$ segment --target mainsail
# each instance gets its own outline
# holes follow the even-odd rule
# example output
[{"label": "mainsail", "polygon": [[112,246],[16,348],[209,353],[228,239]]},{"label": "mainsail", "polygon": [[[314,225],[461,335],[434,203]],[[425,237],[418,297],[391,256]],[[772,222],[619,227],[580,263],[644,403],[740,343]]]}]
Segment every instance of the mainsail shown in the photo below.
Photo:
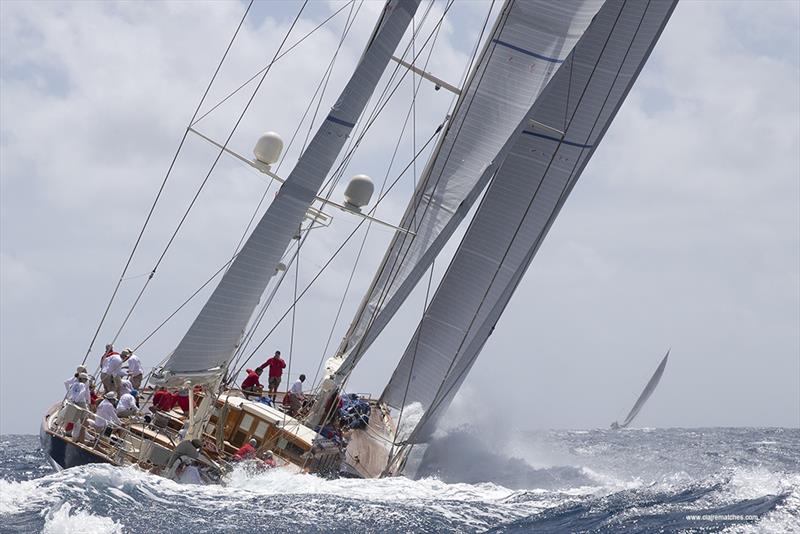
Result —
[{"label": "mainsail", "polygon": [[476,214],[426,312],[382,396],[383,400],[393,407],[401,408],[418,403],[426,413],[405,442],[414,443],[423,442],[435,426],[436,419],[448,405],[469,371],[558,213],[622,103],[649,55],[675,6],[675,1],[630,2],[610,0],[605,3],[580,41],[518,127],[522,135],[508,140],[514,145],[489,186]]},{"label": "mainsail", "polygon": [[463,219],[502,161],[507,141],[534,101],[563,62],[602,5],[602,0],[573,0],[558,2],[547,0],[519,1],[507,0],[455,107],[449,126],[425,170],[401,223],[401,227],[413,229],[415,234],[397,234],[391,243],[368,292],[336,355],[326,364],[326,375],[341,381],[349,374],[359,359],[391,319]]},{"label": "mainsail", "polygon": [[652,377],[650,379],[634,405],[622,424],[613,423],[611,428],[624,428],[628,426],[638,414],[646,402],[650,397],[660,381],[665,369],[670,351],[668,350],[666,354],[660,363]]},{"label": "mainsail", "polygon": [[271,204],[190,328],[164,366],[165,376],[194,376],[196,381],[215,378],[221,374],[233,355],[249,320],[292,237],[297,231],[309,207],[344,145],[417,9],[420,0],[389,0],[375,31],[358,65],[330,113],[319,129]]}]

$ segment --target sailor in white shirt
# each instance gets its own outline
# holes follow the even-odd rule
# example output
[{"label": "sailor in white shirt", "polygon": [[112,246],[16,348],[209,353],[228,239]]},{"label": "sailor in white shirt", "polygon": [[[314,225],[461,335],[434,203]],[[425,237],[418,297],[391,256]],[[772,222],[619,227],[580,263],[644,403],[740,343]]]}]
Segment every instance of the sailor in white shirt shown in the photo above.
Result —
[{"label": "sailor in white shirt", "polygon": [[85,419],[91,399],[89,390],[87,383],[89,379],[89,375],[84,372],[78,374],[75,381],[69,388],[67,392],[66,401],[74,405],[64,410],[69,414],[64,423],[66,424],[71,422],[73,425],[71,433],[73,440],[82,441],[84,432],[82,424]]},{"label": "sailor in white shirt", "polygon": [[116,412],[118,417],[128,417],[137,413],[138,409],[136,402],[136,395],[135,397],[136,390],[132,390],[131,392],[122,394],[116,407]]},{"label": "sailor in white shirt", "polygon": [[302,385],[306,378],[304,374],[300,374],[298,380],[293,383],[289,390],[290,412],[291,415],[296,415],[302,406],[302,403],[304,399],[304,395],[302,389]]},{"label": "sailor in white shirt", "polygon": [[78,377],[80,373],[87,373],[87,369],[82,365],[79,365],[74,375],[66,381],[64,383],[66,389],[68,392],[72,384],[78,382]]},{"label": "sailor in white shirt", "polygon": [[117,396],[115,392],[111,391],[106,393],[104,396],[104,400],[98,405],[95,416],[94,423],[95,429],[99,432],[104,432],[110,436],[111,428],[107,426],[111,423],[118,425],[121,425],[121,421],[117,415],[115,405],[117,400]]},{"label": "sailor in white shirt", "polygon": [[127,363],[128,367],[128,376],[132,384],[135,389],[140,389],[143,376],[143,372],[142,365],[139,358],[129,348],[125,348],[121,354],[123,361]]},{"label": "sailor in white shirt", "polygon": [[112,354],[104,359],[101,369],[101,378],[104,388],[108,392],[113,391],[118,394],[119,383],[120,377],[124,375],[124,371],[122,369],[122,357],[118,354]]},{"label": "sailor in white shirt", "polygon": [[120,400],[125,394],[129,394],[136,389],[128,378],[122,376],[119,380],[118,391],[119,389]]}]

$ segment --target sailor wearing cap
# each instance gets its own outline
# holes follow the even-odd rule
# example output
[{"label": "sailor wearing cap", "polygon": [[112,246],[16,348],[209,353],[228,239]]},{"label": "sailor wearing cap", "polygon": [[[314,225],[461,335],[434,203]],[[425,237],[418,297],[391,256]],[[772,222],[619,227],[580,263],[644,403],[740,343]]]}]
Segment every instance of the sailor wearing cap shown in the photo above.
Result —
[{"label": "sailor wearing cap", "polygon": [[139,359],[130,348],[127,348],[122,351],[121,356],[123,362],[127,363],[128,369],[128,378],[135,389],[140,389],[143,377],[143,372],[142,365]]},{"label": "sailor wearing cap", "polygon": [[135,389],[130,391],[130,393],[125,393],[121,395],[116,407],[116,412],[118,417],[129,417],[136,414],[138,410],[136,399],[138,393]]},{"label": "sailor wearing cap", "polygon": [[82,442],[84,430],[82,424],[86,416],[86,411],[91,401],[88,387],[89,375],[84,372],[76,373],[75,382],[70,386],[65,399],[74,406],[66,411],[65,423],[72,423],[72,438]]},{"label": "sailor wearing cap", "polygon": [[81,373],[86,373],[87,371],[86,367],[82,365],[77,367],[76,371],[73,376],[64,382],[65,387],[68,392],[70,388],[73,384],[78,383],[78,375]]},{"label": "sailor wearing cap", "polygon": [[117,396],[115,392],[111,391],[105,394],[103,398],[104,400],[98,405],[94,421],[94,425],[98,433],[103,432],[107,435],[110,435],[112,429],[108,425],[111,423],[118,425],[122,424],[116,412]]}]

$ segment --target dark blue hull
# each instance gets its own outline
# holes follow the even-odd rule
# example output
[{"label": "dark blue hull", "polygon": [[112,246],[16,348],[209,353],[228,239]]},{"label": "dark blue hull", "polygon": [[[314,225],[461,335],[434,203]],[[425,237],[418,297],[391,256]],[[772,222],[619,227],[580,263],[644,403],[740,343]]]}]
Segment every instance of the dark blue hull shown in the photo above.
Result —
[{"label": "dark blue hull", "polygon": [[40,440],[42,448],[45,454],[56,469],[65,469],[93,463],[110,463],[106,458],[74,444],[67,440],[46,430],[44,423],[40,429]]}]

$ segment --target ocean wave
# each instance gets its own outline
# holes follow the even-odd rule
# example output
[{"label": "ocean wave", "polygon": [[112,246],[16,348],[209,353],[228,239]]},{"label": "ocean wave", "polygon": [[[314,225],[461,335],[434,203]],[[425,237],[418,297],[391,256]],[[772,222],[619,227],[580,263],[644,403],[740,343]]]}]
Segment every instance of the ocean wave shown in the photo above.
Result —
[{"label": "ocean wave", "polygon": [[54,510],[47,513],[45,523],[42,532],[48,534],[122,534],[123,530],[123,526],[110,518],[97,516],[82,510],[76,510],[72,513],[72,508],[69,503],[65,503]]},{"label": "ocean wave", "polygon": [[[798,447],[800,432],[763,432],[722,430],[659,431],[622,434],[608,431],[525,433],[514,436],[513,450],[467,438],[476,432],[446,434],[423,454],[434,470],[416,479],[401,477],[375,480],[329,479],[277,470],[255,473],[240,465],[225,480],[225,486],[183,485],[136,469],[94,464],[41,476],[36,470],[46,465],[34,437],[26,437],[3,448],[0,484],[0,532],[40,531],[51,532],[80,532],[85,526],[93,532],[136,532],[190,530],[197,533],[242,530],[250,532],[443,532],[614,531],[629,532],[710,530],[736,532],[800,532],[800,469]],[[749,453],[740,445],[757,441],[778,441],[767,452]],[[717,456],[705,455],[710,443],[721,453]],[[577,453],[578,449],[593,449],[591,457]],[[756,517],[738,522],[730,517]]]}]

